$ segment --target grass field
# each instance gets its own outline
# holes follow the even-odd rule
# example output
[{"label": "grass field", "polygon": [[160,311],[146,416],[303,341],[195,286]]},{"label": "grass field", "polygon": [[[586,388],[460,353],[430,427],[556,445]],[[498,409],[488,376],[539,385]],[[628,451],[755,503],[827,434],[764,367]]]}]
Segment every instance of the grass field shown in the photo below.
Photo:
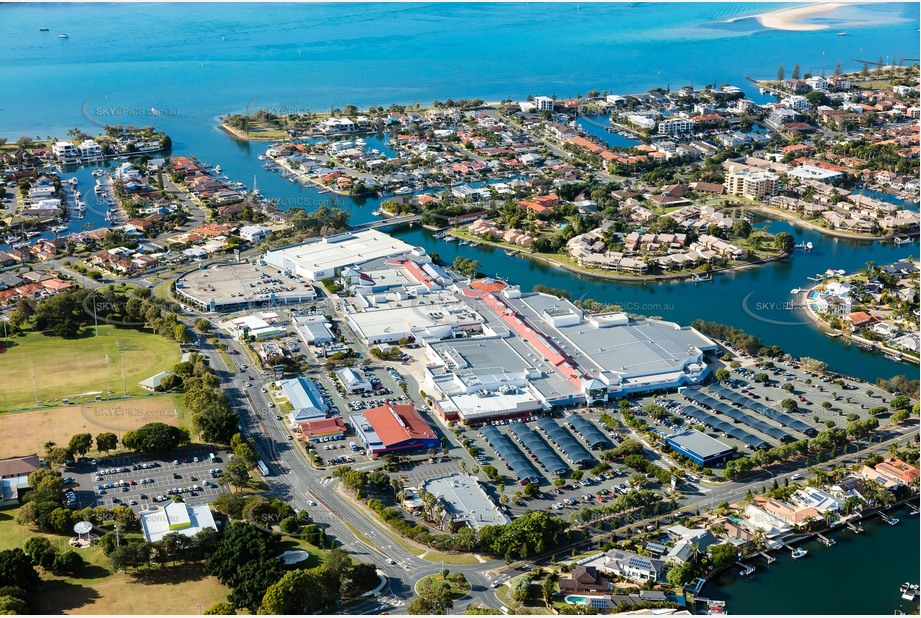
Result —
[{"label": "grass field", "polygon": [[151,422],[159,422],[190,427],[190,420],[180,395],[157,395],[148,397],[96,402],[5,414],[0,415],[0,458],[18,456],[44,452],[43,445],[49,440],[65,445],[74,434],[88,432],[94,436],[99,433],[110,431],[120,436],[124,431],[137,428]]},{"label": "grass field", "polygon": [[[39,333],[30,333],[10,340],[15,344],[0,355],[0,373],[3,377],[3,386],[0,390],[0,410],[28,408],[35,406],[36,394],[40,402],[50,403],[59,402],[64,396],[72,400],[83,394],[122,395],[126,387],[128,396],[147,393],[137,383],[155,374],[170,369],[179,361],[180,353],[177,343],[154,334],[106,325],[99,325],[99,336],[94,336],[92,327],[89,336],[78,339],[69,340]],[[124,368],[124,384],[122,369],[122,357]]]},{"label": "grass field", "polygon": [[[99,547],[78,551],[88,564],[81,572],[71,577],[42,574],[43,582],[31,601],[34,613],[51,615],[74,614],[124,615],[129,614],[197,614],[204,611],[217,602],[225,600],[229,590],[212,577],[205,575],[199,565],[181,565],[137,571],[112,573],[108,561]],[[68,548],[66,537],[39,533],[16,523],[15,519],[18,508],[0,511],[0,549],[19,547],[31,536],[45,536],[59,551]]]}]

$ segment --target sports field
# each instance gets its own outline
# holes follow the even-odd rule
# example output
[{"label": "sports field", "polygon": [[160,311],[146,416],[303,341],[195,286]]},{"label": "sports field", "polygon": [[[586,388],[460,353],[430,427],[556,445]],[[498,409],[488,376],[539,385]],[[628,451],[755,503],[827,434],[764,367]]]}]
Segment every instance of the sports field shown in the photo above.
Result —
[{"label": "sports field", "polygon": [[120,437],[126,431],[152,422],[188,426],[181,395],[151,395],[153,396],[61,406],[50,408],[0,414],[0,458],[12,457],[44,452],[44,444],[50,440],[65,446],[72,436],[78,433],[90,433],[95,437],[98,433],[107,432],[115,433]]},{"label": "sports field", "polygon": [[147,393],[137,384],[142,380],[173,367],[179,361],[180,353],[177,343],[154,334],[106,325],[100,325],[97,336],[91,334],[83,338],[70,340],[38,333],[29,333],[11,340],[15,345],[0,354],[0,376],[4,377],[0,392],[0,411],[34,407],[36,398],[41,402],[55,403],[64,398],[84,400],[98,394],[105,396],[135,395]]}]

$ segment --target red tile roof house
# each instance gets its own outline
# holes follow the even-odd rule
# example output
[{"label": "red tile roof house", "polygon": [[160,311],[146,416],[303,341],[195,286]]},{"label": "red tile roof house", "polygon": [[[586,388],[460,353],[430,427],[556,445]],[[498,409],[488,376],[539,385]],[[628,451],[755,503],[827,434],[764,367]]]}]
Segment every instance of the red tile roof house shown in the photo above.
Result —
[{"label": "red tile roof house", "polygon": [[845,318],[851,322],[854,329],[859,329],[863,327],[874,323],[878,321],[878,319],[862,311],[860,312],[854,312],[846,315]]},{"label": "red tile roof house", "polygon": [[906,485],[916,485],[921,473],[918,468],[900,460],[892,459],[876,465],[875,470],[879,473],[888,478]]},{"label": "red tile roof house", "polygon": [[594,566],[585,566],[579,565],[573,567],[571,574],[567,577],[561,577],[559,580],[560,591],[566,593],[580,593],[607,592],[612,589],[612,583],[602,578]]}]

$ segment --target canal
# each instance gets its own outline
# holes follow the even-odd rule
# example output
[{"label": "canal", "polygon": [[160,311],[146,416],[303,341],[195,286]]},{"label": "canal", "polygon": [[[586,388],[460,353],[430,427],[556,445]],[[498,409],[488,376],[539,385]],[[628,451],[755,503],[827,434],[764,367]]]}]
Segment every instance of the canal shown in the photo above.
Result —
[{"label": "canal", "polygon": [[900,508],[888,513],[901,521],[893,526],[885,523],[878,517],[862,522],[863,532],[858,535],[846,529],[824,535],[836,541],[830,548],[816,540],[796,545],[808,550],[808,556],[793,561],[787,550],[773,552],[777,562],[769,566],[762,557],[746,562],[756,567],[755,573],[749,578],[740,577],[738,568],[731,567],[706,584],[700,593],[701,597],[724,600],[729,614],[804,615],[818,614],[833,615],[891,615],[897,610],[910,614],[918,614],[919,603],[902,600],[898,589],[903,582],[919,583],[918,549],[921,544],[921,530],[917,515],[911,516],[908,508]]}]

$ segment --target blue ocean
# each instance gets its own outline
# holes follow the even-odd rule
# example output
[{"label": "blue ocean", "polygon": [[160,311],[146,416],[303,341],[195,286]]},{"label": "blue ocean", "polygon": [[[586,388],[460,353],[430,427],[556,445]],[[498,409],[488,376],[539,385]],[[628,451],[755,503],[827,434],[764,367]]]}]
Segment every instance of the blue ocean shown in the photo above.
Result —
[{"label": "blue ocean", "polygon": [[[95,134],[106,124],[155,125],[172,135],[175,154],[191,154],[221,167],[230,178],[258,186],[264,195],[278,199],[281,207],[313,208],[326,203],[349,209],[353,223],[371,220],[379,200],[334,199],[265,171],[257,158],[266,144],[236,140],[218,129],[220,115],[265,109],[279,113],[326,111],[333,107],[428,103],[449,98],[522,99],[530,94],[569,97],[595,89],[620,94],[642,92],[655,87],[732,83],[758,102],[766,101],[746,78],[772,78],[782,62],[789,72],[797,62],[803,72],[831,74],[838,61],[846,71],[858,69],[864,60],[891,62],[918,57],[919,4],[901,3],[847,5],[806,21],[829,26],[823,30],[799,32],[765,29],[754,16],[795,5],[791,3],[623,3],[261,4],[188,3],[1,4],[0,13],[0,136],[13,140],[21,136],[64,138],[74,126]],[[870,260],[882,265],[917,252],[909,247],[832,238],[782,222],[760,221],[774,232],[791,231],[799,242],[812,241],[816,250],[781,262],[716,278],[712,283],[632,284],[589,279],[488,248],[442,243],[418,228],[395,232],[405,239],[440,254],[449,263],[457,254],[479,260],[487,274],[504,276],[528,290],[536,283],[566,288],[575,296],[621,304],[626,310],[687,323],[699,317],[740,327],[797,355],[820,357],[834,368],[869,380],[917,370],[821,335],[811,323],[787,309],[791,288],[809,288],[809,277],[830,268],[854,271]],[[586,129],[620,146],[628,141],[584,123]],[[70,224],[105,224],[100,214],[88,213],[87,220]],[[89,168],[76,172],[82,185],[93,183]]]}]

